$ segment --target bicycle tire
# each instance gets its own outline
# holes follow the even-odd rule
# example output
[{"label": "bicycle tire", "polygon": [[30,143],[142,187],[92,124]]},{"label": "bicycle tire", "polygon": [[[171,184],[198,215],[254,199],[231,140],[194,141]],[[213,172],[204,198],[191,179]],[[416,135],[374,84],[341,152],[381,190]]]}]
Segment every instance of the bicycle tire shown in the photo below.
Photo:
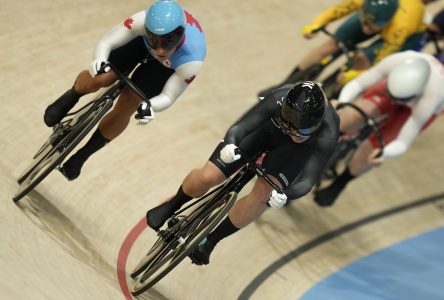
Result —
[{"label": "bicycle tire", "polygon": [[17,180],[17,183],[20,184],[27,178],[38,165],[55,147],[51,147],[48,143],[49,139],[37,152],[37,153],[34,157],[32,162],[21,174]]},{"label": "bicycle tire", "polygon": [[[198,220],[201,214],[197,214],[193,220],[189,220],[189,225],[197,225],[193,222],[200,222],[197,227],[181,240],[179,237],[181,231],[180,229],[174,240],[164,246],[159,252],[160,259],[153,259],[151,264],[149,264],[147,269],[138,276],[136,278],[131,290],[132,295],[137,296],[141,294],[153,286],[164,277],[185,258],[189,255],[189,254],[223,219],[233,205],[237,197],[237,192],[231,192],[226,194],[218,201],[214,204],[218,204],[221,200],[225,199],[221,205],[214,207],[212,207],[206,211],[211,214],[202,220]],[[179,243],[180,244],[173,248],[173,243]],[[160,273],[156,275],[157,271]],[[163,270],[161,268],[165,266]]]},{"label": "bicycle tire", "polygon": [[338,174],[342,174],[351,159],[361,143],[367,139],[372,133],[376,134],[382,149],[384,146],[384,142],[379,130],[378,126],[376,126],[374,120],[368,122],[369,117],[365,115],[363,111],[348,102],[347,106],[351,106],[359,112],[366,120],[367,125],[362,128],[357,135],[350,139],[339,141],[334,152],[331,156],[315,185],[314,192],[315,194],[322,189],[321,186],[325,186],[325,183],[329,181],[332,182],[337,178]]},{"label": "bicycle tire", "polygon": [[340,66],[338,69],[334,71],[325,78],[321,83],[322,88],[328,100],[335,99],[337,98],[338,92],[342,87],[342,86],[337,80],[338,75],[341,71]]},{"label": "bicycle tire", "polygon": [[[17,202],[38,185],[56,166],[60,164],[63,160],[80,142],[91,130],[99,121],[108,110],[112,107],[113,101],[111,98],[105,98],[103,102],[98,105],[93,111],[86,112],[84,117],[82,117],[82,121],[75,125],[75,127],[72,132],[74,133],[67,145],[62,151],[58,151],[58,147],[60,143],[55,147],[51,149],[47,155],[43,157],[26,177],[25,179],[21,178],[22,180],[17,193],[13,197],[13,201]],[[95,112],[95,116],[91,117]],[[39,174],[42,170],[44,171],[40,174]],[[33,173],[36,173],[32,177]]]},{"label": "bicycle tire", "polygon": [[[195,204],[199,202],[203,204],[197,207],[193,211],[189,213],[188,218],[191,219],[193,215],[198,214],[200,211],[208,208],[212,199],[219,197],[217,193],[225,194],[222,190],[224,187],[226,190],[230,190],[226,185],[222,184],[198,199],[196,199],[196,202],[187,206],[183,207],[175,213],[176,217],[180,219],[180,214],[185,211],[191,207],[197,205]],[[164,237],[160,237],[154,244],[151,248],[139,262],[130,274],[131,278],[135,278],[146,269],[151,262],[156,258],[154,255],[161,252],[162,248],[158,248],[164,241]],[[183,216],[182,220],[178,220],[178,222],[171,226],[168,226],[167,230],[170,235],[172,232],[176,232],[183,222]],[[233,180],[229,181],[232,182]]]}]

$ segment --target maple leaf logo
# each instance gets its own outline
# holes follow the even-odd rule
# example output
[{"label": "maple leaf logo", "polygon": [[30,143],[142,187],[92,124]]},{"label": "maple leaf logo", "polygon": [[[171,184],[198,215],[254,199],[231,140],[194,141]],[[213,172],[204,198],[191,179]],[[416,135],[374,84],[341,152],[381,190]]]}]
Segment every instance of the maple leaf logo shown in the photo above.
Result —
[{"label": "maple leaf logo", "polygon": [[187,79],[185,79],[185,81],[188,85],[189,84],[194,80],[196,76],[194,74],[193,76]]},{"label": "maple leaf logo", "polygon": [[132,29],[132,25],[134,21],[134,19],[130,18],[128,18],[128,19],[124,21],[123,25],[130,30]]}]

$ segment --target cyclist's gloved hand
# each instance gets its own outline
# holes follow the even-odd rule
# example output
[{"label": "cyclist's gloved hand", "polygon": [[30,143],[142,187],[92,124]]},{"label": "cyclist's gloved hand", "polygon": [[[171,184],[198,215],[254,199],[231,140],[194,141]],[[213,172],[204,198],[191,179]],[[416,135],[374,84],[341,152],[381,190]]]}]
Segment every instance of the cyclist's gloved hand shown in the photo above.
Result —
[{"label": "cyclist's gloved hand", "polygon": [[135,117],[138,121],[138,124],[141,125],[145,125],[149,123],[150,121],[154,119],[154,112],[148,102],[142,101],[142,102],[139,107],[135,116]]},{"label": "cyclist's gloved hand", "polygon": [[237,146],[233,144],[228,144],[220,151],[220,155],[221,159],[224,163],[231,163],[239,159],[240,159],[241,155],[235,153],[235,149],[237,149]]},{"label": "cyclist's gloved hand", "polygon": [[305,38],[309,39],[313,37],[314,35],[314,31],[318,30],[321,26],[322,25],[312,24],[310,25],[305,25],[302,29],[302,33]]},{"label": "cyclist's gloved hand", "polygon": [[275,190],[273,190],[271,194],[268,202],[271,207],[276,208],[281,208],[286,204],[287,200],[287,196],[283,193],[279,193]]},{"label": "cyclist's gloved hand", "polygon": [[[100,71],[102,66],[108,62],[106,58],[96,58],[95,61],[94,59],[90,65],[90,67],[89,71],[92,77],[94,77],[99,74],[99,70]],[[108,67],[103,71],[107,72],[111,69]]]}]

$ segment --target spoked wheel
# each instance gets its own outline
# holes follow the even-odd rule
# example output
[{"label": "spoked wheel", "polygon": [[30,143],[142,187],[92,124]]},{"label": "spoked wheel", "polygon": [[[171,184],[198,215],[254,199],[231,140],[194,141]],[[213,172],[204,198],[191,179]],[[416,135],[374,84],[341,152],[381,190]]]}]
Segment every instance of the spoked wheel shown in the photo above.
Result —
[{"label": "spoked wheel", "polygon": [[342,87],[340,83],[336,80],[342,69],[338,69],[331,74],[325,79],[321,82],[322,90],[323,88],[324,93],[329,100],[333,99],[337,99],[339,92]]},{"label": "spoked wheel", "polygon": [[[34,157],[34,161],[19,178],[18,181],[20,185],[18,190],[13,199],[14,203],[22,198],[38,184],[57,166],[61,164],[64,159],[79,143],[91,130],[111,107],[113,101],[109,97],[96,106],[94,109],[89,110],[79,118],[79,122],[77,123],[63,135],[60,136],[60,141],[55,141],[51,138],[42,146]],[[52,145],[56,143],[56,147]]]},{"label": "spoked wheel", "polygon": [[176,225],[181,227],[170,241],[166,242],[162,237],[158,240],[147,255],[143,259],[132,273],[136,277],[131,292],[135,296],[140,295],[155,284],[167,274],[180,262],[215,228],[228,212],[234,203],[237,197],[237,193],[231,192],[227,194],[211,208],[197,215],[179,221]]},{"label": "spoked wheel", "polygon": [[130,275],[133,279],[139,275],[144,271],[146,270],[146,269],[153,260],[159,258],[159,254],[165,249],[168,243],[166,243],[162,237],[158,239],[154,245],[149,251],[140,261],[133,271]]},{"label": "spoked wheel", "polygon": [[53,133],[43,145],[36,153],[33,158],[33,162],[30,164],[26,170],[22,172],[22,173],[16,181],[20,184],[37,168],[44,159],[51,155],[60,148],[63,143],[65,143],[64,139],[67,135],[72,129],[65,125],[59,124],[58,128],[55,128]]}]

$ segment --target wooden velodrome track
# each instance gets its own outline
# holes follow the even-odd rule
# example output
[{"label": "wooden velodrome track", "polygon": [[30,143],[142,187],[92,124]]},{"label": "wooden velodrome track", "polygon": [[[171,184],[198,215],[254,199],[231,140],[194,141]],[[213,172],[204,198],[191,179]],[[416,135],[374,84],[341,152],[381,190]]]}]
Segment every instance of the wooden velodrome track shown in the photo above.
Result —
[{"label": "wooden velodrome track", "polygon": [[[199,20],[207,35],[208,52],[203,71],[173,107],[156,115],[156,120],[145,127],[138,127],[133,120],[125,133],[88,161],[80,178],[68,183],[58,172],[54,172],[16,206],[11,199],[17,188],[16,179],[50,131],[43,123],[43,113],[46,106],[72,85],[78,70],[88,67],[95,44],[109,29],[135,12],[144,9],[152,1],[86,0],[69,1],[59,0],[20,1],[2,0],[0,47],[1,90],[0,149],[0,184],[1,188],[0,299],[131,299],[127,294],[125,272],[129,272],[156,236],[149,229],[143,230],[142,221],[146,210],[174,194],[183,178],[191,169],[203,164],[230,124],[255,102],[257,91],[282,79],[304,53],[324,40],[322,36],[307,42],[299,34],[299,29],[332,2],[328,0],[304,1],[235,1],[181,0],[182,4]],[[405,239],[444,225],[443,175],[444,159],[444,119],[440,118],[416,142],[408,153],[351,184],[334,207],[323,210],[314,204],[310,195],[281,210],[269,210],[255,223],[221,243],[213,254],[211,264],[202,268],[192,265],[187,261],[139,299],[270,299],[297,299],[320,280],[355,260]],[[416,206],[383,215],[378,214],[426,198]],[[431,13],[444,6],[440,0],[429,7]],[[437,194],[436,202],[426,199]]]}]

